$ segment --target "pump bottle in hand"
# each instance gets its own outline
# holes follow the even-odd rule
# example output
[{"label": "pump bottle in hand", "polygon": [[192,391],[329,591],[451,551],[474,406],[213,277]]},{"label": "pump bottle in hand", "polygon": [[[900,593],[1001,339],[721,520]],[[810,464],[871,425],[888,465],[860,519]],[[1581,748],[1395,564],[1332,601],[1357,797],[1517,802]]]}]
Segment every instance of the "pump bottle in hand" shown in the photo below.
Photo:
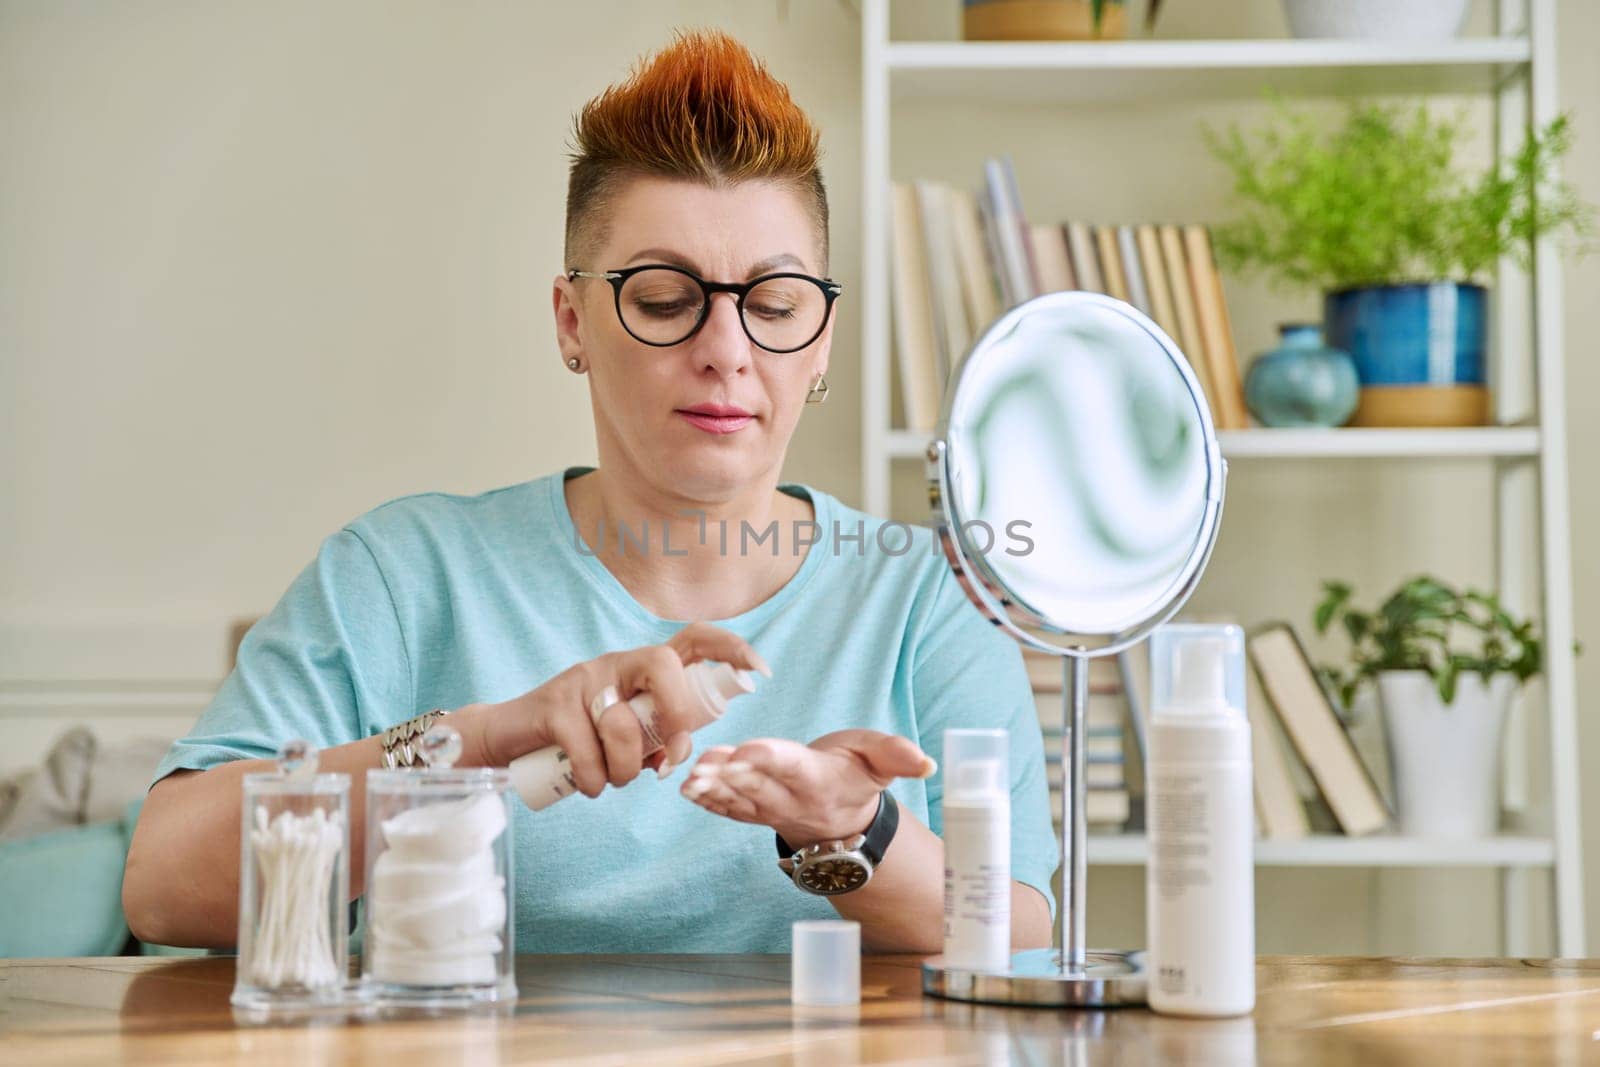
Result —
[{"label": "pump bottle in hand", "polygon": [[[568,754],[558,746],[552,745],[526,754],[511,761],[508,766],[513,784],[529,809],[539,811],[577,791],[577,784],[572,774]],[[686,728],[696,730],[720,718],[733,697],[753,692],[756,687],[752,675],[747,671],[714,661],[700,661],[686,667],[684,672],[690,693],[695,703],[693,720]],[[644,736],[643,755],[648,756],[665,747],[653,697],[647,693],[640,693],[626,702],[639,720]],[[605,708],[595,708],[596,721]]]}]

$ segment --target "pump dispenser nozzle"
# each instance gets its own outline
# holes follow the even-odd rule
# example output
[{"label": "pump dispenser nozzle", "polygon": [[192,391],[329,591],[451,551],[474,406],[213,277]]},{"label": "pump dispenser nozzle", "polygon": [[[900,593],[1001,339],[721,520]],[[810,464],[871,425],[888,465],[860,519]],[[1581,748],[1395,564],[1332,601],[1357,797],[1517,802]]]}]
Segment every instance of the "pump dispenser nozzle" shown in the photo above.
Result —
[{"label": "pump dispenser nozzle", "polygon": [[1228,707],[1227,681],[1225,675],[1228,647],[1224,639],[1212,637],[1194,637],[1177,642],[1173,651],[1174,665],[1173,704],[1197,710]]}]

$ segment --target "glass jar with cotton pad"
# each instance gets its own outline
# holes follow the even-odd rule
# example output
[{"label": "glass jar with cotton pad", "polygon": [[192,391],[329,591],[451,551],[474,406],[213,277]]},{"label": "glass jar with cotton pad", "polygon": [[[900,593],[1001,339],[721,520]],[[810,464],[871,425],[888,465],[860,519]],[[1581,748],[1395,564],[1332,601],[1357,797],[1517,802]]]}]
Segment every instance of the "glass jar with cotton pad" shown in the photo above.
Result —
[{"label": "glass jar with cotton pad", "polygon": [[238,944],[235,985],[230,1000],[238,1008],[264,1013],[339,1005],[346,986],[349,924],[349,774],[317,773],[317,751],[304,740],[292,740],[281,748],[275,771],[243,777]]},{"label": "glass jar with cotton pad", "polygon": [[460,736],[452,727],[439,723],[424,736],[420,747],[426,768],[368,771],[366,817],[365,940],[362,965],[363,993],[381,1003],[435,1008],[515,999],[512,802],[510,775],[502,768],[453,768],[461,750]]}]

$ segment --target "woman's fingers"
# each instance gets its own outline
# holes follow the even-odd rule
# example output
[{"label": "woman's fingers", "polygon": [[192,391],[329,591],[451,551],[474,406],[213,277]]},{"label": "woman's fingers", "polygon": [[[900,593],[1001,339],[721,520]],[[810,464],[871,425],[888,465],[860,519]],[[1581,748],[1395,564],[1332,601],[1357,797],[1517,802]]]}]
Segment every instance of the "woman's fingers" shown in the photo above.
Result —
[{"label": "woman's fingers", "polygon": [[[602,713],[595,722],[595,729],[603,748],[608,782],[615,787],[624,786],[637,777],[643,767],[644,753],[644,732],[638,719],[632,708],[613,699],[609,705],[603,705]],[[602,697],[614,697],[615,690],[608,686],[609,692]]]},{"label": "woman's fingers", "polygon": [[691,663],[703,660],[712,660],[755,671],[768,678],[772,677],[772,670],[748,642],[727,630],[704,622],[695,622],[687,625],[667,641],[667,645],[677,651],[684,663]]},{"label": "woman's fingers", "polygon": [[741,753],[736,751],[733,757],[722,767],[719,777],[721,782],[752,805],[755,812],[768,818],[775,818],[798,809],[799,800],[784,782],[751,762],[741,759]]},{"label": "woman's fingers", "polygon": [[667,645],[655,645],[614,654],[601,659],[613,673],[622,696],[626,700],[641,693],[648,693],[655,709],[651,727],[657,738],[662,740],[674,733],[695,729],[704,724],[705,717],[701,711],[698,699],[693,696],[684,672],[684,663],[676,650]]},{"label": "woman's fingers", "polygon": [[860,745],[856,750],[867,765],[869,771],[884,787],[897,778],[927,778],[936,770],[936,763],[912,741],[904,737],[881,734]]},{"label": "woman's fingers", "polygon": [[571,775],[581,793],[591,798],[599,796],[611,775],[603,745],[590,711],[584,702],[574,701],[551,709],[548,713],[549,731],[555,744],[567,753]]},{"label": "woman's fingers", "polygon": [[658,755],[660,759],[656,766],[659,779],[667,777],[679,766],[686,762],[692,754],[693,744],[691,735],[686,732],[680,732],[669,737],[667,745]]}]

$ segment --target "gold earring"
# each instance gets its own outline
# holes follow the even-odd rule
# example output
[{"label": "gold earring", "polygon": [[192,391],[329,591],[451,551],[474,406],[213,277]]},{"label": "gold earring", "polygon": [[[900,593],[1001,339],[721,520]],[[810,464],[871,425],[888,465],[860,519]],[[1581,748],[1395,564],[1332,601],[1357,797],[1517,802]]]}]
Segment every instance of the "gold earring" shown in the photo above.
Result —
[{"label": "gold earring", "polygon": [[805,404],[819,404],[824,402],[829,392],[829,386],[823,375],[819,373],[816,380],[810,388],[805,398]]}]

